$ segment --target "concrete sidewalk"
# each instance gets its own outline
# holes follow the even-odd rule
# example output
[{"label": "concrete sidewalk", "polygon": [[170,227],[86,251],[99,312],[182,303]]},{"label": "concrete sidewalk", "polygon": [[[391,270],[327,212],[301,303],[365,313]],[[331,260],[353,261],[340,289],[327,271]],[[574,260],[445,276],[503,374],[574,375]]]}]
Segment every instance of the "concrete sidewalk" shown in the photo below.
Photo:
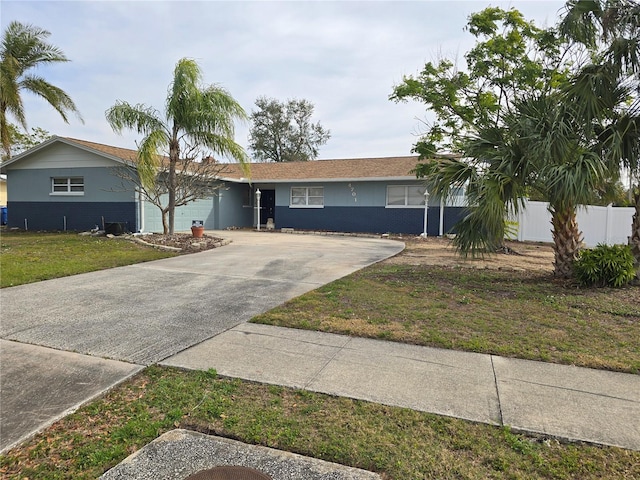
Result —
[{"label": "concrete sidewalk", "polygon": [[161,364],[189,369],[216,369],[220,375],[304,389],[402,407],[496,425],[507,425],[514,429],[576,440],[640,450],[640,376],[500,357],[491,355],[445,350],[323,333],[253,324],[242,324],[167,359]]}]

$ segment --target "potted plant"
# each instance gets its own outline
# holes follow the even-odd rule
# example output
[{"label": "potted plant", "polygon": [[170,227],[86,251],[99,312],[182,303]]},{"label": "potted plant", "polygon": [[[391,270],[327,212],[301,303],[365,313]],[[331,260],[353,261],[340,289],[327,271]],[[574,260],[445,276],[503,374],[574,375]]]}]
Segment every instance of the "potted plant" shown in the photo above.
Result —
[{"label": "potted plant", "polygon": [[204,222],[201,220],[194,220],[193,219],[191,228],[192,234],[194,238],[202,238],[204,234]]}]

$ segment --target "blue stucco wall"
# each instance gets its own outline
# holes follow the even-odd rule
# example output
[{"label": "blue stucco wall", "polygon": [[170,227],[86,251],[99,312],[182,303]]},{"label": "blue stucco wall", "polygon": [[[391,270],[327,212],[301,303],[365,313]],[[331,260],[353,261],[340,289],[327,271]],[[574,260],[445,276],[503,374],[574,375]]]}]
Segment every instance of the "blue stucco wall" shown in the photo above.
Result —
[{"label": "blue stucco wall", "polygon": [[[66,230],[76,231],[89,230],[97,225],[102,229],[102,219],[106,222],[122,222],[127,224],[128,231],[136,231],[136,204],[132,185],[123,186],[123,180],[114,175],[114,167],[95,167],[53,168],[10,168],[7,173],[8,199],[8,226],[13,227],[25,228],[25,218],[29,230],[64,230],[66,217]],[[74,177],[84,177],[84,195],[51,195],[51,177]]]},{"label": "blue stucco wall", "polygon": [[[408,208],[360,207],[327,207],[315,209],[293,208],[276,206],[276,228],[291,228],[305,230],[322,230],[348,232],[419,234],[423,232],[424,224],[424,209]],[[444,233],[451,233],[454,225],[458,220],[463,209],[459,207],[444,207]],[[440,207],[429,207],[427,233],[434,236],[439,235]]]},{"label": "blue stucco wall", "polygon": [[97,225],[102,229],[102,218],[106,222],[125,222],[129,231],[135,231],[136,225],[136,202],[83,202],[79,203],[61,202],[18,202],[8,201],[8,223],[9,227],[25,228],[25,218],[29,230],[63,230],[66,216],[66,229],[72,231],[86,231]]},{"label": "blue stucco wall", "polygon": [[[275,222],[277,228],[292,228],[306,230],[319,230],[351,232],[421,234],[424,228],[424,208],[386,208],[387,185],[423,185],[420,180],[405,181],[370,182],[335,182],[283,183],[276,186],[276,203]],[[322,186],[324,190],[324,208],[289,208],[291,186]],[[431,196],[430,202],[427,233],[434,236],[439,234],[440,200]],[[443,223],[443,233],[452,232],[454,224],[458,221],[463,208],[445,205]]]},{"label": "blue stucco wall", "polygon": [[[72,203],[119,202],[134,202],[134,185],[123,185],[124,180],[115,175],[116,169],[106,167],[86,168],[26,169],[21,170],[12,169],[7,172],[7,179],[8,201],[23,202],[55,202],[59,203],[66,202]],[[76,196],[51,195],[51,177],[84,177],[84,195]]]},{"label": "blue stucco wall", "polygon": [[231,227],[252,227],[254,223],[254,209],[252,205],[248,205],[248,192],[252,187],[245,184],[238,184],[228,183],[219,191],[218,205],[219,216],[217,220],[215,229],[225,229]]},{"label": "blue stucco wall", "polygon": [[352,207],[356,206],[365,207],[380,206],[384,207],[386,200],[386,189],[388,184],[403,184],[401,185],[413,184],[414,182],[404,181],[406,182],[326,182],[322,183],[318,182],[283,183],[275,186],[276,194],[276,206],[289,206],[290,198],[290,188],[296,186],[312,186],[323,187],[325,207]]},{"label": "blue stucco wall", "polygon": [[[176,208],[174,224],[175,231],[189,231],[193,220],[203,220],[206,229],[225,229],[229,227],[251,227],[253,223],[253,207],[244,205],[245,201],[246,191],[249,187],[248,185],[227,184],[217,190],[211,197],[197,200],[186,205]],[[160,210],[153,204],[145,202],[143,211],[144,215],[143,230],[147,232],[162,232],[162,219]],[[168,200],[167,195],[162,200],[166,206]]]}]

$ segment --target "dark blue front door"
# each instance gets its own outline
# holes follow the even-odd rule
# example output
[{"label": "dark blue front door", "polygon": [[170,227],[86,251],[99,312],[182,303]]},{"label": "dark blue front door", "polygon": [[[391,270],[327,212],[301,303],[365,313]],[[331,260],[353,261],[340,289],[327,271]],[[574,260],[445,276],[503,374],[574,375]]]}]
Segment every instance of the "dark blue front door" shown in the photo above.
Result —
[{"label": "dark blue front door", "polygon": [[275,223],[275,190],[261,190],[260,213],[260,223],[264,226],[267,222],[267,218],[273,218]]}]

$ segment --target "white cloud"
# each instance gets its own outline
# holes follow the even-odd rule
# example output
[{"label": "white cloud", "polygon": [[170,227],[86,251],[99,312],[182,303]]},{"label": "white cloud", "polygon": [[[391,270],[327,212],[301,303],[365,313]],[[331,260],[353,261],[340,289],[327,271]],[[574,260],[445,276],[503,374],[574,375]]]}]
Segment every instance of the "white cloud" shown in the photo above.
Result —
[{"label": "white cloud", "polygon": [[[304,98],[316,104],[315,118],[332,131],[332,138],[321,150],[321,158],[407,155],[416,139],[415,134],[426,114],[424,106],[417,104],[395,104],[387,99],[393,88],[405,75],[416,73],[424,64],[441,54],[447,57],[462,56],[473,44],[473,38],[463,30],[468,15],[489,5],[481,1],[300,2],[144,1],[2,1],[2,29],[13,19],[51,30],[51,42],[60,47],[72,61],[44,68],[40,73],[70,94],[80,109],[85,121],[84,125],[72,118],[69,126],[42,100],[25,96],[28,125],[42,127],[56,134],[133,148],[137,135],[126,131],[121,137],[111,132],[103,113],[119,99],[153,106],[162,110],[175,63],[182,57],[195,58],[202,69],[205,83],[217,83],[228,89],[248,112],[257,97],[263,95],[281,99]],[[517,8],[539,25],[554,23],[563,1],[497,1],[491,5]],[[248,128],[247,124],[237,128],[237,141],[246,147]]]}]

